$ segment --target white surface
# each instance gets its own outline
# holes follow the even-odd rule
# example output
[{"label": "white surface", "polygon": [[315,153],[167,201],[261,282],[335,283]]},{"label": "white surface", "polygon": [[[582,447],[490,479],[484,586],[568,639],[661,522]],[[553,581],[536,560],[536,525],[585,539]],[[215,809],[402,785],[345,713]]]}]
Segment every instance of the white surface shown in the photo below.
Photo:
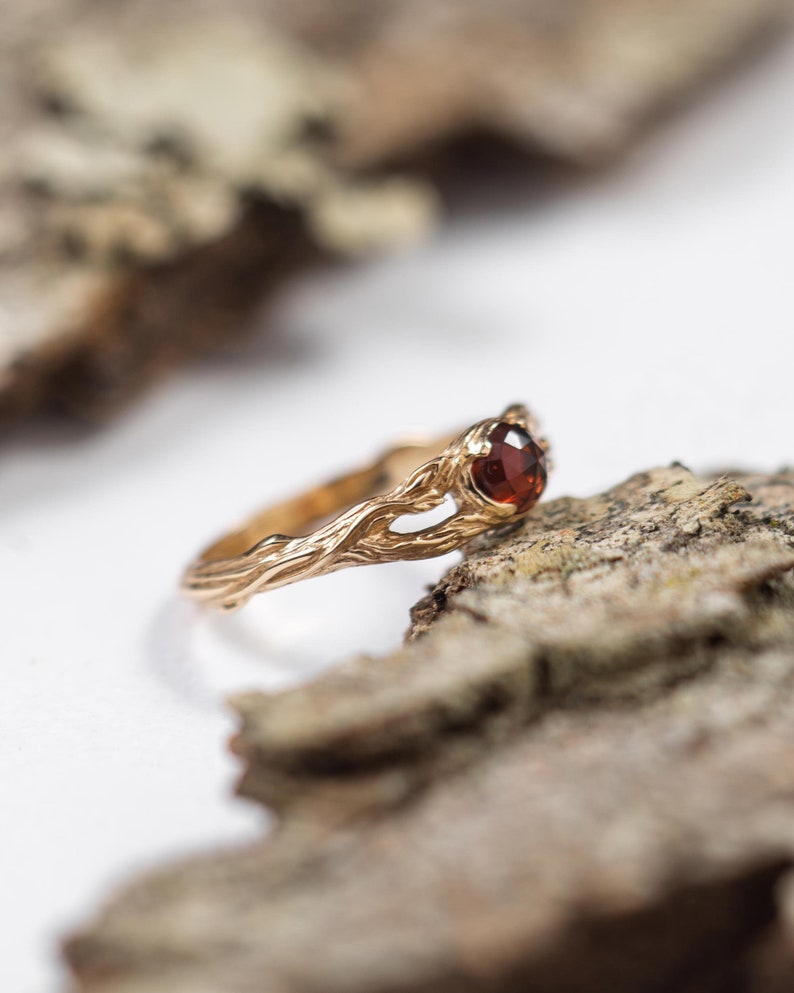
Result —
[{"label": "white surface", "polygon": [[57,988],[56,937],[86,919],[102,898],[134,871],[174,856],[255,837],[264,819],[252,806],[229,798],[235,766],[224,750],[232,725],[220,702],[227,689],[284,686],[355,650],[384,650],[397,642],[423,584],[442,574],[443,561],[357,570],[264,596],[235,618],[202,618],[172,597],[182,563],[212,534],[254,506],[366,458],[402,428],[421,425],[442,430],[489,415],[515,399],[533,404],[555,444],[557,471],[550,492],[586,493],[642,468],[677,459],[699,469],[739,462],[770,469],[794,458],[792,231],[794,227],[794,53],[790,48],[743,72],[652,136],[638,153],[601,177],[504,201],[497,212],[474,211],[454,221],[434,243],[413,254],[306,279],[282,299],[274,334],[186,373],[102,433],[31,427],[0,447],[0,552],[2,556],[3,648],[0,706],[0,932],[8,943],[0,955],[0,990],[36,993]]}]

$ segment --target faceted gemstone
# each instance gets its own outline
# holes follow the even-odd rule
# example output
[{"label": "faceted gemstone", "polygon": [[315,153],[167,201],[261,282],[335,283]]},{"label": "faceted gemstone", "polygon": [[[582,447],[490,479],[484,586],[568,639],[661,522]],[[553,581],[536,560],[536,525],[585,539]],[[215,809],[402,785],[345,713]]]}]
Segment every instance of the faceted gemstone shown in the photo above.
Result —
[{"label": "faceted gemstone", "polygon": [[479,491],[494,502],[514,504],[519,512],[525,512],[535,504],[545,488],[547,477],[547,469],[545,453],[528,432],[519,426],[502,422],[493,429],[488,437],[492,448],[487,456],[476,460],[472,463],[472,477],[475,485]]}]

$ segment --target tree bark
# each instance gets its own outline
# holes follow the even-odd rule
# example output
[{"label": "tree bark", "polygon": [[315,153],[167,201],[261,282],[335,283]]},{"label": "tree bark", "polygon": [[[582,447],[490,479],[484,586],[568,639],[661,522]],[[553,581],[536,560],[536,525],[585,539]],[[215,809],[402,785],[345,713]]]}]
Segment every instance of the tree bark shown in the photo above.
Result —
[{"label": "tree bark", "polygon": [[0,8],[0,135],[9,151],[0,178],[0,421],[51,406],[99,419],[189,357],[245,328],[270,291],[300,267],[324,257],[360,255],[415,239],[430,227],[435,211],[435,194],[427,184],[393,175],[365,176],[338,169],[318,133],[331,128],[344,99],[342,72],[277,32],[238,0],[222,17],[197,0],[135,0],[122,6],[76,0],[13,0]]},{"label": "tree bark", "polygon": [[511,532],[484,536],[415,609],[408,642],[390,657],[353,659],[310,685],[274,696],[251,692],[232,701],[243,722],[233,747],[247,764],[240,792],[279,811],[276,837],[240,851],[186,861],[133,884],[65,947],[77,989],[86,993],[498,993],[613,993],[669,990],[771,993],[791,989],[794,952],[794,472],[701,481],[675,466],[642,473],[602,495],[544,503]]},{"label": "tree bark", "polygon": [[787,18],[791,0],[554,0],[506,0],[484,5],[473,0],[350,0],[293,4],[248,0],[128,0],[122,5],[92,0],[6,0],[0,7],[0,136],[5,152],[0,170],[0,422],[50,406],[101,418],[188,358],[246,328],[269,292],[312,259],[365,254],[420,237],[434,222],[436,199],[433,184],[393,173],[393,161],[420,167],[429,148],[452,147],[460,135],[494,133],[531,151],[576,164],[600,162],[619,151],[650,120]]}]

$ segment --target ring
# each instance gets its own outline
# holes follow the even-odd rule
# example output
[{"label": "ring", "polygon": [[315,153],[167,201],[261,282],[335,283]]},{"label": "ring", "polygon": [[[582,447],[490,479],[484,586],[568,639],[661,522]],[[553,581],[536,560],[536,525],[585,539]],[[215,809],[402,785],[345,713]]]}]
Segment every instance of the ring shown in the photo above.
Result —
[{"label": "ring", "polygon": [[[255,594],[351,566],[428,558],[456,550],[481,532],[509,524],[527,513],[537,502],[546,486],[548,442],[535,436],[535,425],[526,407],[513,404],[498,417],[480,421],[458,435],[431,441],[412,441],[395,445],[372,464],[262,511],[206,549],[186,570],[181,587],[188,596],[224,610],[236,610]],[[456,510],[444,520],[407,534],[394,529],[398,520],[433,510],[452,497]]]}]

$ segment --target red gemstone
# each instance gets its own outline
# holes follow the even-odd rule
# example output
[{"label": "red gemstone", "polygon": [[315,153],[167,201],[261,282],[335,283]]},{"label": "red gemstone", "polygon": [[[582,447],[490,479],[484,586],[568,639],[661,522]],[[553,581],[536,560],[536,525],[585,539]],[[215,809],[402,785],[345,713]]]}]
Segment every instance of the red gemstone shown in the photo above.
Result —
[{"label": "red gemstone", "polygon": [[472,464],[472,477],[475,485],[479,491],[494,502],[514,504],[519,512],[525,512],[538,501],[546,485],[547,471],[545,452],[526,430],[517,425],[501,422],[493,429],[488,437],[491,447],[488,456],[475,460]]}]

